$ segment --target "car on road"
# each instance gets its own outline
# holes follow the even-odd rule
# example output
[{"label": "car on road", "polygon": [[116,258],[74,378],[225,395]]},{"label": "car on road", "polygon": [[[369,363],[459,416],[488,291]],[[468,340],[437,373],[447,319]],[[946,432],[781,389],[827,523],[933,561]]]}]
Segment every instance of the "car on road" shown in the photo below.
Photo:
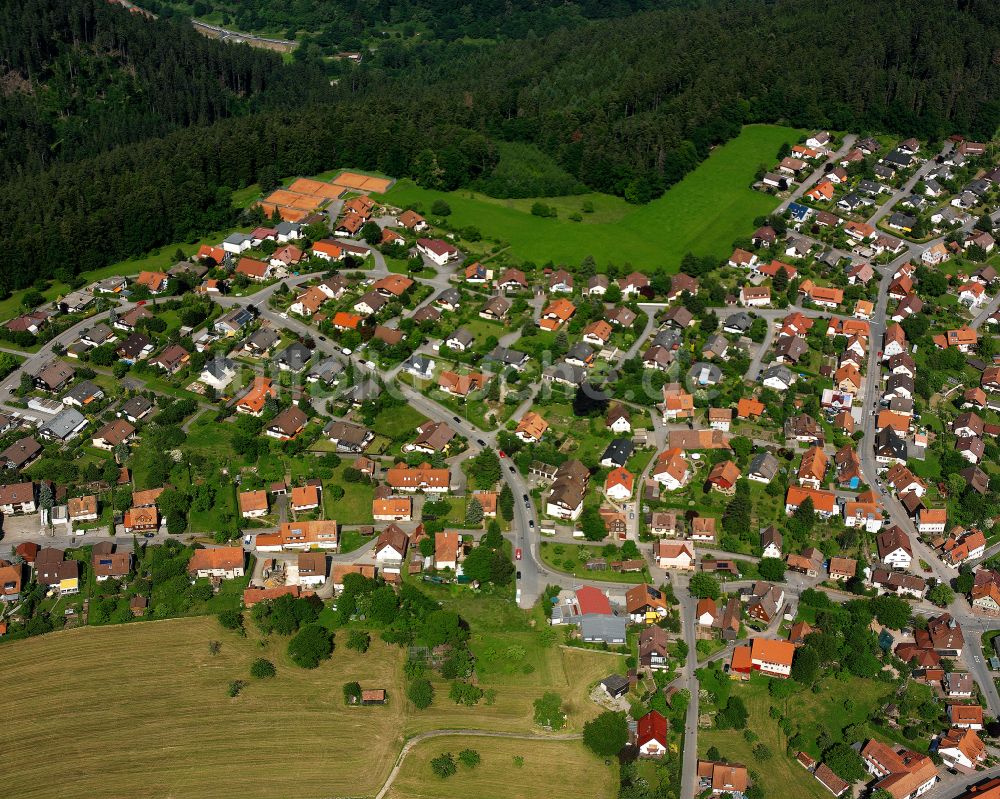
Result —
[{"label": "car on road", "polygon": [[516,577],[519,581],[521,578],[521,572],[519,569],[516,573]]},{"label": "car on road", "polygon": [[502,459],[506,458],[506,455],[504,451],[500,449],[499,453],[499,457]]},{"label": "car on road", "polygon": [[479,438],[477,441],[478,445],[482,447],[486,447],[487,445],[485,441],[483,439]]},{"label": "car on road", "polygon": [[327,337],[321,335],[317,338],[321,341],[327,341]]},{"label": "car on road", "polygon": [[522,550],[520,547],[515,549],[515,559],[519,561],[520,560],[522,559]]},{"label": "car on road", "polygon": [[285,312],[283,312],[278,315],[283,319],[288,319],[288,314]]},{"label": "car on road", "polygon": [[457,416],[453,416],[453,421],[457,423],[461,423],[461,418]]},{"label": "car on road", "polygon": [[512,465],[510,466],[509,467],[509,471],[512,473],[516,473],[516,470],[514,466]]},{"label": "car on road", "polygon": [[345,355],[350,356],[353,351],[349,348],[345,347],[340,351]]},{"label": "car on road", "polygon": [[530,529],[533,529],[535,526],[534,520],[531,520],[529,519],[528,525]]},{"label": "car on road", "polygon": [[156,533],[152,532],[147,532],[143,534],[144,538],[150,539],[155,537]]}]

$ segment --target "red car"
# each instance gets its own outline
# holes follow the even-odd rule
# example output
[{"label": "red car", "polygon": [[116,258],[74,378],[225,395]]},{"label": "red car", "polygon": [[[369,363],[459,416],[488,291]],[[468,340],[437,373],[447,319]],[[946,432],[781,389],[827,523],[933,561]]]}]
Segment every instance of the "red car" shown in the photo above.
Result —
[{"label": "red car", "polygon": [[517,561],[521,560],[522,556],[522,552],[521,548],[516,548],[515,553],[515,557]]},{"label": "red car", "polygon": [[502,459],[506,457],[506,456],[505,452],[501,450],[500,452],[499,450],[499,457]]}]

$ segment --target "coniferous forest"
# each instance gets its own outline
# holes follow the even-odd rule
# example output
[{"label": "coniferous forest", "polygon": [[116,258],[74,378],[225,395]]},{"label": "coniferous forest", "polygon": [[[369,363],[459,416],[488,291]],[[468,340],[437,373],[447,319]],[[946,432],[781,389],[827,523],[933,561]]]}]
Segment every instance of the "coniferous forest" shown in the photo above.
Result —
[{"label": "coniferous forest", "polygon": [[784,122],[798,126],[894,132],[934,139],[956,132],[982,138],[994,135],[1000,120],[1000,7],[990,0],[845,0],[834,5],[818,0],[721,0],[625,4],[617,18],[590,20],[578,13],[568,26],[484,43],[439,39],[416,45],[390,41],[332,82],[330,65],[305,53],[285,63],[278,54],[204,39],[179,18],[152,21],[100,0],[29,0],[0,8],[0,209],[4,288],[20,288],[61,268],[80,272],[214,229],[237,219],[229,194],[251,183],[349,165],[414,178],[424,186],[451,189],[474,183],[515,194],[498,170],[497,143],[511,142],[537,149],[576,185],[621,195],[638,204],[656,197],[748,122]]}]

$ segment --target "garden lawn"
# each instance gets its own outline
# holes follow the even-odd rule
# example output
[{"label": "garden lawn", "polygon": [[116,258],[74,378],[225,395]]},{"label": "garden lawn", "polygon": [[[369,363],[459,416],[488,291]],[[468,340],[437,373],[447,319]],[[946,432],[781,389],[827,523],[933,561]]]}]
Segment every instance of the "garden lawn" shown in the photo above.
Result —
[{"label": "garden lawn", "polygon": [[198,533],[214,533],[223,529],[227,529],[223,519],[228,515],[229,523],[238,518],[234,486],[228,480],[216,485],[215,502],[212,507],[205,511],[193,509],[188,514],[190,531]]},{"label": "garden lawn", "polygon": [[375,418],[372,427],[373,432],[394,440],[402,431],[413,432],[416,428],[424,423],[428,419],[415,409],[408,405],[383,409]]},{"label": "garden lawn", "polygon": [[[601,544],[568,544],[559,542],[543,541],[540,544],[540,551],[543,562],[554,569],[585,579],[633,584],[651,581],[647,569],[640,573],[622,573],[613,571],[609,568],[602,571],[592,571],[585,568],[586,560],[603,558]],[[557,552],[556,547],[561,548],[561,552]]]},{"label": "garden lawn", "polygon": [[[746,126],[738,137],[715,150],[710,157],[660,198],[644,206],[630,206],[619,198],[585,195],[540,200],[561,210],[559,218],[541,218],[529,213],[533,199],[499,200],[464,190],[447,193],[422,189],[409,180],[400,180],[383,198],[394,205],[420,204],[427,212],[435,199],[445,198],[453,210],[448,223],[457,228],[476,225],[484,235],[508,242],[513,256],[542,263],[549,261],[576,264],[591,254],[602,268],[609,262],[629,262],[640,270],[660,267],[674,272],[687,251],[721,258],[729,254],[733,240],[752,233],[754,217],[770,213],[778,204],[772,196],[749,189],[759,165],[772,162],[781,143],[796,141],[800,132],[791,128],[766,125]],[[586,214],[582,222],[569,221],[566,211],[579,210],[586,199],[595,203],[595,214]]]},{"label": "garden lawn", "polygon": [[[732,683],[730,695],[741,697],[749,712],[748,728],[772,751],[772,758],[764,763],[757,762],[752,751],[754,745],[744,739],[742,730],[702,729],[698,736],[699,755],[704,756],[710,746],[715,746],[724,758],[745,764],[758,772],[765,795],[807,797],[828,799],[829,795],[825,788],[794,760],[786,755],[786,739],[776,720],[769,717],[769,709],[774,705],[791,719],[806,740],[802,749],[815,758],[819,758],[821,753],[816,745],[816,739],[821,730],[826,730],[835,742],[842,740],[842,730],[851,724],[863,722],[868,712],[891,691],[891,686],[871,680],[852,678],[844,682],[832,679],[824,679],[820,693],[802,690],[785,700],[776,700],[767,692],[770,678],[754,675],[749,683]],[[844,706],[847,699],[853,704],[849,710]]]},{"label": "garden lawn", "polygon": [[[388,794],[387,799],[436,799],[446,795],[452,799],[531,799],[535,797],[565,795],[566,778],[570,776],[573,784],[586,786],[585,795],[599,797],[612,796],[617,792],[618,767],[615,761],[609,766],[600,758],[589,752],[580,741],[542,741],[452,736],[423,740],[409,752]],[[445,751],[456,757],[465,748],[475,749],[482,758],[479,765],[471,770],[460,764],[457,773],[444,781],[433,773],[430,761]],[[515,764],[514,757],[524,758],[520,765]]]},{"label": "garden lawn", "polygon": [[[374,487],[369,483],[351,483],[343,480],[342,473],[345,466],[336,468],[332,479],[327,481],[323,494],[323,500],[326,519],[335,519],[342,524],[369,524],[373,522],[372,509],[372,502],[374,498]],[[333,485],[340,485],[345,491],[343,498],[335,500],[330,489]]]}]

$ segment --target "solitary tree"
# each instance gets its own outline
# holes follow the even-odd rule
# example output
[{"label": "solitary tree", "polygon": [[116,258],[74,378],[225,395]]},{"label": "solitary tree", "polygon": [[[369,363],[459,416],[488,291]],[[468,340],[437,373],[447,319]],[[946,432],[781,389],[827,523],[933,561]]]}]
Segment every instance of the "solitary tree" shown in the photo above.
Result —
[{"label": "solitary tree", "polygon": [[484,511],[481,503],[476,497],[472,497],[469,501],[466,507],[466,524],[470,526],[480,525],[484,517]]},{"label": "solitary tree", "polygon": [[457,772],[457,765],[451,753],[443,753],[431,761],[432,772],[442,779],[448,778]]},{"label": "solitary tree", "polygon": [[301,629],[290,641],[288,647],[288,653],[293,662],[300,667],[312,669],[318,667],[321,661],[329,658],[333,650],[333,636],[326,628],[316,624],[309,624]]},{"label": "solitary tree", "polygon": [[628,741],[628,730],[625,713],[606,711],[584,725],[583,739],[588,748],[600,756],[610,757],[618,754]]},{"label": "solitary tree", "polygon": [[710,574],[703,572],[697,572],[691,579],[689,585],[689,590],[692,595],[698,598],[706,598],[717,599],[720,594],[720,587],[717,579]]},{"label": "solitary tree", "polygon": [[408,697],[413,704],[419,709],[425,709],[430,706],[433,700],[434,690],[432,684],[425,678],[419,678],[411,683],[407,692]]},{"label": "solitary tree", "polygon": [[504,483],[498,498],[498,505],[501,515],[507,521],[513,520],[514,502],[513,494],[508,484]]},{"label": "solitary tree", "polygon": [[805,685],[812,685],[815,681],[819,672],[819,658],[816,650],[809,646],[802,646],[795,653],[792,665],[791,675],[794,680]]}]

